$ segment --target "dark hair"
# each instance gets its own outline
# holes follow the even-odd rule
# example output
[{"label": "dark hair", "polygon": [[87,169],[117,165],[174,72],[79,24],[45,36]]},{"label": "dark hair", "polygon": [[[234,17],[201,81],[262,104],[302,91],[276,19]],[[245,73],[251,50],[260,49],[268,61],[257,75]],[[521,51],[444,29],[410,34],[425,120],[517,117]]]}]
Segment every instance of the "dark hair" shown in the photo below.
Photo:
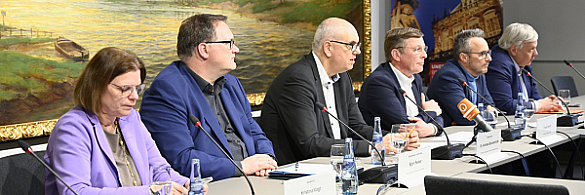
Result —
[{"label": "dark hair", "polygon": [[228,17],[221,15],[202,14],[198,14],[190,17],[182,21],[181,25],[179,29],[177,40],[177,52],[178,56],[182,61],[186,61],[191,58],[196,49],[199,44],[203,42],[210,41],[216,37],[215,26],[216,22],[221,21],[226,21]]},{"label": "dark hair", "polygon": [[474,37],[478,37],[483,38],[485,37],[485,34],[483,30],[479,29],[467,29],[469,30],[464,30],[457,34],[454,40],[453,52],[453,56],[456,60],[460,60],[459,53],[464,53],[471,52],[472,48],[471,47],[470,39]]},{"label": "dark hair", "polygon": [[111,81],[116,77],[127,72],[138,70],[140,71],[141,81],[142,84],[146,77],[146,70],[143,62],[132,52],[113,47],[108,47],[100,50],[90,61],[85,68],[78,81],[75,87],[73,97],[75,104],[85,109],[93,112],[99,114],[102,112],[101,95],[107,88]]},{"label": "dark hair", "polygon": [[419,30],[415,28],[409,27],[399,27],[401,28],[396,28],[388,31],[385,36],[384,49],[386,61],[389,62],[392,60],[392,56],[391,51],[394,49],[399,49],[400,52],[404,52],[404,48],[406,40],[410,38],[419,38],[424,36],[424,34]]}]

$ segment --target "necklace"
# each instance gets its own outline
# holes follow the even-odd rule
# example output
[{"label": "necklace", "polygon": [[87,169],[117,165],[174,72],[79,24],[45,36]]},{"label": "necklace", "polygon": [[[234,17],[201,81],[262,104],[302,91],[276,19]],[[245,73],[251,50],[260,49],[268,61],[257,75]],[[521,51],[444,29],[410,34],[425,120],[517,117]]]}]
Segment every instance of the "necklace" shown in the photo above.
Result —
[{"label": "necklace", "polygon": [[[126,147],[121,131],[119,127],[118,119],[117,118],[114,122],[114,124],[115,132],[119,134],[119,141],[120,145],[122,148],[122,150],[126,164],[132,178],[134,187],[135,186],[137,186],[137,182],[130,166],[130,162],[128,160],[126,151]],[[124,186],[123,183],[122,184],[122,186]],[[123,182],[121,180],[119,181]]]}]

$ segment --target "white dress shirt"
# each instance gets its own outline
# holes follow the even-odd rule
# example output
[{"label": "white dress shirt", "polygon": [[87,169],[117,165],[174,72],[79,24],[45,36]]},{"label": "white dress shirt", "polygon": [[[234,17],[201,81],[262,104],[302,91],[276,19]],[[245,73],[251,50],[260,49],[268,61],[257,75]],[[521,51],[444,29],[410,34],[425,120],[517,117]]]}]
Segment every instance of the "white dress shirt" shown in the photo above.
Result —
[{"label": "white dress shirt", "polygon": [[[327,109],[333,116],[337,117],[336,105],[335,98],[335,93],[333,85],[339,78],[338,73],[331,77],[329,77],[323,65],[317,55],[313,51],[312,53],[317,65],[318,71],[322,86],[323,93],[325,98],[325,102]],[[334,139],[341,139],[340,126],[339,122],[333,117],[329,115],[329,119],[333,135],[334,135]]]},{"label": "white dress shirt", "polygon": [[[416,77],[412,76],[409,78],[397,69],[390,63],[389,64],[393,71],[396,76],[400,86],[404,91],[406,91],[407,96],[414,100],[415,98],[412,88],[412,84],[415,78]],[[419,113],[418,108],[413,102],[405,100],[406,109],[408,117],[414,117],[418,115]]]}]

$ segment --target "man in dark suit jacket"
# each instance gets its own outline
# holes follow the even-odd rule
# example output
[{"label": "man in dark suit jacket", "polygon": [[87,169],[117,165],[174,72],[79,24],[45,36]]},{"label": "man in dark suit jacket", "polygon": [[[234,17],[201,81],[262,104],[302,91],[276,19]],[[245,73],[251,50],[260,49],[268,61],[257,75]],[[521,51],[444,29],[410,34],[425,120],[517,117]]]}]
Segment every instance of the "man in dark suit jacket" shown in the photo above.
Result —
[{"label": "man in dark suit jacket", "polygon": [[424,95],[421,78],[418,74],[423,70],[424,60],[427,56],[427,48],[422,37],[424,34],[417,29],[409,27],[402,27],[393,29],[387,32],[384,45],[385,54],[387,62],[382,64],[366,78],[362,87],[359,100],[359,107],[367,124],[373,124],[374,117],[381,117],[382,128],[389,129],[394,124],[400,124],[413,122],[417,124],[416,130],[421,138],[440,134],[441,130],[432,123],[430,118],[421,111],[410,101],[405,99],[399,89],[405,90],[407,95],[426,111],[442,126],[443,122],[441,115],[442,110],[434,100],[429,100]]},{"label": "man in dark suit jacket", "polygon": [[[489,47],[484,37],[485,35],[484,31],[480,29],[472,29],[468,30],[464,30],[456,35],[453,48],[454,58],[447,61],[443,67],[437,71],[430,83],[427,93],[429,97],[435,99],[443,110],[444,126],[457,125],[476,125],[475,121],[470,121],[463,117],[457,106],[462,99],[466,98],[476,105],[481,102],[490,109],[493,101],[486,85],[486,80],[484,75],[488,70],[488,66],[491,59]],[[461,85],[457,79],[463,79],[467,84],[485,98],[490,102],[486,102],[469,88]]]},{"label": "man in dark suit jacket", "polygon": [[[354,138],[354,151],[357,156],[369,156],[369,147],[367,143],[361,140],[344,126],[324,112],[314,103],[319,102],[326,105],[329,111],[335,114],[342,121],[366,138],[371,140],[373,128],[365,124],[356,104],[350,76],[346,71],[352,69],[356,56],[361,53],[358,33],[350,22],[338,18],[329,18],[322,22],[317,29],[313,46],[313,51],[288,67],[277,76],[267,91],[262,108],[261,120],[260,124],[267,136],[274,144],[274,149],[280,165],[320,156],[329,156],[331,144],[344,143],[344,138],[349,137]],[[419,146],[417,137],[414,133],[407,149],[414,149]],[[395,151],[389,142],[390,138],[386,136],[384,141],[387,151]]]},{"label": "man in dark suit jacket", "polygon": [[212,176],[217,180],[242,175],[205,134],[201,129],[194,126],[190,119],[190,115],[196,116],[201,122],[202,126],[236,162],[244,170],[245,174],[267,175],[268,171],[278,168],[273,153],[272,145],[253,118],[251,114],[251,109],[244,90],[238,79],[227,73],[236,68],[234,58],[239,49],[233,42],[234,37],[226,22],[227,17],[219,15],[198,14],[188,18],[183,21],[179,30],[177,48],[181,61],[175,61],[160,72],[144,95],[140,112],[143,122],[156,142],[162,154],[169,162],[173,168],[185,176],[189,176],[191,172],[191,160],[196,158],[200,160],[201,166],[201,173],[203,177]]},{"label": "man in dark suit jacket", "polygon": [[552,95],[543,99],[539,94],[537,90],[536,84],[533,79],[522,73],[521,69],[525,69],[532,73],[531,63],[538,54],[536,49],[537,45],[538,35],[536,31],[528,24],[516,23],[511,23],[504,31],[497,45],[492,48],[492,60],[489,65],[488,71],[486,74],[487,86],[494,100],[495,106],[508,114],[514,114],[516,109],[518,98],[518,93],[523,92],[524,108],[534,109],[538,112],[545,111],[557,111],[562,109],[555,96]]}]

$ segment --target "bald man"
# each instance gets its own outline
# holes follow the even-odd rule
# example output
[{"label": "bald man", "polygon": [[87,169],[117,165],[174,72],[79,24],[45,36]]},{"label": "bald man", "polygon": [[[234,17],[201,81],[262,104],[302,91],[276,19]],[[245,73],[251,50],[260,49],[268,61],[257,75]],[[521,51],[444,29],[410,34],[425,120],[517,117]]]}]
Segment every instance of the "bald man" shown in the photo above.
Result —
[{"label": "bald man", "polygon": [[[353,25],[347,21],[339,18],[328,18],[321,23],[316,32],[312,47],[313,51],[288,67],[279,74],[268,89],[262,108],[261,127],[273,144],[276,156],[280,165],[320,156],[329,156],[331,144],[343,144],[346,137],[354,138],[354,152],[356,156],[369,156],[369,145],[318,107],[314,104],[318,102],[326,105],[329,111],[364,137],[371,140],[373,132],[373,128],[367,125],[364,121],[356,103],[350,76],[346,71],[352,69],[357,55],[361,54],[359,36]],[[406,149],[410,150],[415,149],[419,146],[417,133],[414,133]],[[384,136],[386,152],[396,151],[391,145],[389,136]]]}]

